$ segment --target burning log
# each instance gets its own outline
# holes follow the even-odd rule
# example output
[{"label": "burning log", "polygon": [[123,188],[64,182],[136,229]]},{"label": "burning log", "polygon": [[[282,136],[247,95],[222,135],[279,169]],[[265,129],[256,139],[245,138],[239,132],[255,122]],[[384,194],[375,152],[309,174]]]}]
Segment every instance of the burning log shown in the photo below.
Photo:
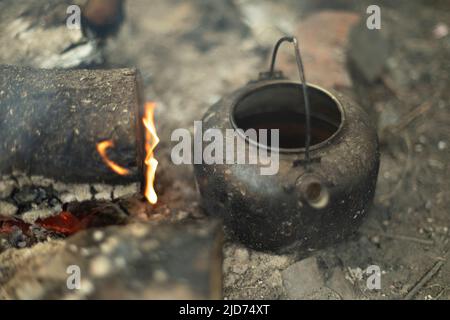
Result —
[{"label": "burning log", "polygon": [[[15,169],[34,175],[41,175],[69,182],[104,182],[108,183],[136,181],[143,169],[139,169],[143,164],[145,156],[142,118],[144,113],[140,87],[140,74],[135,70],[129,69],[107,70],[40,70],[30,68],[0,65],[0,173],[5,174]],[[126,176],[117,175],[105,164],[97,150],[97,143],[107,140],[113,141],[114,147],[104,150],[113,162],[127,168],[130,174]]]},{"label": "burning log", "polygon": [[[81,232],[64,242],[52,241],[35,247],[33,251],[24,250],[7,252],[0,256],[0,264],[6,268],[16,270],[10,277],[0,277],[0,299],[220,299],[222,294],[222,227],[216,222],[198,222],[196,223],[170,224],[134,224],[124,227],[112,227]],[[80,290],[69,290],[68,285],[77,285],[76,279],[72,282],[68,280],[68,266],[77,266],[81,273],[81,280],[78,284]],[[11,255],[16,255],[16,259],[11,259]],[[23,258],[17,258],[23,253]]]}]

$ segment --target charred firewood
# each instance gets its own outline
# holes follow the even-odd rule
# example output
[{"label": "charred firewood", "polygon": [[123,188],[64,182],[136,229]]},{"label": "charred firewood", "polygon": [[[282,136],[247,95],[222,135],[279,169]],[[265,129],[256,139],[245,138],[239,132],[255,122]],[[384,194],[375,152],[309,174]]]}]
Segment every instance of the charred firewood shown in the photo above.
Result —
[{"label": "charred firewood", "polygon": [[[222,228],[216,221],[178,224],[134,224],[124,227],[112,227],[81,232],[64,242],[54,241],[35,247],[33,251],[24,251],[24,257],[20,259],[21,252],[11,250],[0,256],[0,264],[6,269],[16,270],[10,277],[0,277],[0,298],[13,299],[220,299],[222,294]],[[68,266],[73,266],[81,272],[80,290],[71,290],[69,285],[77,285],[76,281],[68,281]],[[15,259],[11,259],[11,255],[16,255]]]},{"label": "charred firewood", "polygon": [[[105,182],[110,183],[137,180],[140,171],[137,164],[141,163],[142,153],[136,146],[140,135],[136,134],[141,123],[140,118],[143,106],[140,87],[140,77],[137,71],[130,69],[108,70],[44,70],[0,65],[0,173],[5,174],[15,169],[34,175],[42,175],[68,182]],[[97,142],[111,140],[115,146],[107,150],[109,159],[129,170],[129,176],[121,176],[113,172],[102,160],[97,151]]]}]

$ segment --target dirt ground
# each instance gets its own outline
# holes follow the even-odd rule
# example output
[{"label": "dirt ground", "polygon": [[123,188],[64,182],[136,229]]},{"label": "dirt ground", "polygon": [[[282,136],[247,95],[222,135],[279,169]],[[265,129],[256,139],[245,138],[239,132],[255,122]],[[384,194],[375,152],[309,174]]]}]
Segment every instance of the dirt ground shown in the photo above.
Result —
[{"label": "dirt ground", "polygon": [[[193,121],[201,119],[205,111],[222,96],[244,85],[267,68],[272,46],[279,37],[286,34],[294,34],[299,38],[305,61],[307,75],[312,82],[344,92],[362,105],[377,123],[381,146],[381,165],[374,204],[366,222],[352,239],[328,249],[311,253],[311,257],[280,256],[253,251],[227,240],[224,250],[224,298],[229,299],[389,299],[450,299],[450,265],[448,261],[450,214],[449,188],[450,84],[450,5],[445,1],[363,1],[289,0],[277,1],[235,0],[219,1],[197,0],[135,0],[126,2],[126,18],[117,36],[107,40],[105,68],[137,66],[143,75],[146,99],[157,103],[156,122],[161,142],[156,152],[159,162],[157,185],[161,201],[172,212],[196,213],[200,206],[191,166],[174,166],[170,159],[170,135],[175,128],[193,129]],[[382,30],[370,31],[365,27],[368,4],[377,4],[381,7]],[[364,271],[373,264],[381,268],[381,290],[369,290],[366,284],[367,275]],[[289,76],[295,77],[294,61],[288,50],[283,50],[278,66]]]}]

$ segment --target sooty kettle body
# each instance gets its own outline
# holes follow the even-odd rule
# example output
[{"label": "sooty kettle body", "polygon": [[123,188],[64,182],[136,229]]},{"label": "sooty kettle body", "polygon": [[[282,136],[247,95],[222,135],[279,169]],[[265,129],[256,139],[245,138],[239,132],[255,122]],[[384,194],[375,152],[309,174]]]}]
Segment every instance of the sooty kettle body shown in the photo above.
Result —
[{"label": "sooty kettle body", "polygon": [[[273,63],[271,72],[263,74],[256,80],[226,96],[209,108],[203,119],[203,133],[210,129],[220,130],[225,137],[231,129],[237,132],[235,138],[244,144],[247,157],[257,159],[256,163],[238,164],[195,164],[194,170],[203,205],[209,215],[222,217],[229,235],[251,248],[264,251],[305,253],[340,242],[356,231],[368,213],[368,209],[374,197],[379,167],[378,140],[375,127],[366,112],[355,103],[338,92],[324,89],[316,85],[288,80],[279,72],[273,72]],[[278,156],[278,168],[275,174],[263,175],[260,170],[268,165],[258,158],[258,148],[264,148],[269,154]],[[247,129],[279,129],[279,143],[275,148],[269,140],[243,134]],[[242,150],[234,147],[235,159]],[[306,88],[309,100],[305,100],[305,92]],[[203,141],[204,148],[210,143]]]}]

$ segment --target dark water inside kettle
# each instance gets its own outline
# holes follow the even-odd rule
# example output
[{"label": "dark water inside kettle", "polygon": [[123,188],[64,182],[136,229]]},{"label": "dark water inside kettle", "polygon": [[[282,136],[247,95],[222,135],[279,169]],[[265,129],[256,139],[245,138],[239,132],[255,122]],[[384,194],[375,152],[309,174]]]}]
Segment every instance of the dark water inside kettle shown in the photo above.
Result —
[{"label": "dark water inside kettle", "polygon": [[[257,130],[262,129],[280,129],[280,135],[279,148],[301,148],[305,147],[306,124],[305,115],[297,112],[289,111],[276,111],[278,112],[263,113],[237,119],[238,126],[245,131],[252,128]],[[317,144],[324,141],[333,135],[339,127],[334,124],[311,115],[311,145]],[[270,137],[270,133],[268,136],[268,146],[271,146]]]}]

